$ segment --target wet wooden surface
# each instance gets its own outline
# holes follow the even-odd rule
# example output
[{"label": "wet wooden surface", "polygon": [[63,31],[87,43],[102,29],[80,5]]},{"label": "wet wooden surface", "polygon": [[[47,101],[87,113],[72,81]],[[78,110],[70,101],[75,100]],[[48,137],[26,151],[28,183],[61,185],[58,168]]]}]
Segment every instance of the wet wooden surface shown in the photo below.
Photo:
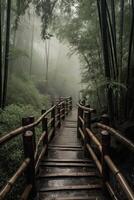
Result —
[{"label": "wet wooden surface", "polygon": [[81,142],[77,137],[76,119],[77,115],[76,110],[73,110],[71,114],[67,117],[60,130],[57,131],[52,141],[49,145],[48,156],[45,156],[41,163],[40,162],[40,167],[39,174],[37,178],[38,186],[38,199],[41,200],[89,200],[101,200],[105,199],[102,192],[102,181],[94,164],[90,157],[85,157],[83,149]]}]

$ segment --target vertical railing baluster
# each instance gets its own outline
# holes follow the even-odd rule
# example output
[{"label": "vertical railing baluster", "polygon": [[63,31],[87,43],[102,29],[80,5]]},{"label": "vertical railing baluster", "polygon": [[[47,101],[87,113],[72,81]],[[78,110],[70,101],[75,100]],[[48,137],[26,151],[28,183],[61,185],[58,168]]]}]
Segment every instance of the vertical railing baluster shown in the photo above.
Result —
[{"label": "vertical railing baluster", "polygon": [[[46,154],[48,153],[48,118],[46,117],[45,116],[42,120],[42,132],[46,132],[45,136],[43,140],[43,145],[47,145],[47,149]],[[47,110],[42,110],[42,116],[46,111]]]},{"label": "vertical railing baluster", "polygon": [[[51,123],[51,128],[53,128],[53,134],[52,138],[55,134],[55,110],[56,112],[55,106],[51,112],[51,118],[53,118],[53,121]],[[53,104],[52,106],[54,106]]]},{"label": "vertical railing baluster", "polygon": [[77,137],[80,138],[81,138],[81,133],[80,135],[79,127],[83,132],[83,125],[80,119],[80,116],[82,120],[83,118],[83,109],[79,107],[78,108],[77,121]]},{"label": "vertical railing baluster", "polygon": [[[30,158],[30,162],[27,169],[25,173],[26,175],[26,180],[28,185],[32,185],[32,191],[31,193],[34,198],[36,194],[36,190],[35,173],[35,162],[34,158],[35,150],[35,140],[34,140],[35,138],[34,133],[30,130],[23,133],[23,142],[24,154],[25,158]],[[31,117],[26,117],[28,118],[22,118],[22,126],[25,126],[31,123]]]},{"label": "vertical railing baluster", "polygon": [[102,166],[102,170],[103,186],[103,187],[105,193],[106,189],[105,183],[108,182],[109,182],[109,169],[105,161],[105,156],[110,154],[110,146],[111,140],[110,135],[107,131],[103,131],[101,132],[102,140],[102,153],[101,160]]},{"label": "vertical railing baluster", "polygon": [[59,121],[58,126],[59,129],[61,126],[61,121],[60,112],[61,108],[60,110],[60,104],[57,108],[58,112],[57,121]]},{"label": "vertical railing baluster", "polygon": [[63,113],[62,111],[63,116],[63,120],[65,120],[65,114],[66,116],[65,112],[66,114],[65,105],[65,100],[63,103],[63,107],[62,105],[63,109]]},{"label": "vertical railing baluster", "polygon": [[72,109],[72,97],[70,97],[70,112]]},{"label": "vertical railing baluster", "polygon": [[[34,145],[34,149],[36,149],[36,138],[35,127],[34,127],[30,129],[33,133],[33,139]],[[35,117],[31,116],[29,118],[29,124],[30,124],[34,123],[35,119]]]},{"label": "vertical railing baluster", "polygon": [[68,99],[67,97],[65,101],[66,103],[66,115],[68,115]]},{"label": "vertical railing baluster", "polygon": [[85,155],[88,155],[89,154],[87,150],[87,144],[90,144],[90,139],[86,129],[88,128],[89,130],[91,127],[91,113],[88,111],[84,111],[84,149]]}]

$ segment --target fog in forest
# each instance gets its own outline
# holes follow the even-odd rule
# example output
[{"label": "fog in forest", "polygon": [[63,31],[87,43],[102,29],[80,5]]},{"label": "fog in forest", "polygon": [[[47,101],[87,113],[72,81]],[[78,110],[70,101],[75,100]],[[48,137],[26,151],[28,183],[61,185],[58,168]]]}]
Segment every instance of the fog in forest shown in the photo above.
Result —
[{"label": "fog in forest", "polygon": [[[19,22],[17,30],[12,30],[11,35],[12,42],[10,59],[9,66],[9,78],[7,92],[7,104],[29,103],[31,98],[34,105],[40,105],[39,98],[37,98],[41,95],[45,95],[49,98],[53,100],[62,96],[72,96],[75,103],[77,102],[79,96],[80,84],[81,80],[80,75],[80,62],[78,56],[70,53],[70,48],[69,43],[60,41],[54,33],[50,39],[44,40],[41,37],[41,23],[40,19],[33,11],[33,9],[30,9],[30,13],[31,14],[27,13],[23,16],[21,16]],[[29,90],[26,91],[24,88],[29,87],[29,81],[33,91],[33,93],[29,94]],[[20,97],[14,99],[15,93],[19,92]],[[35,93],[36,89],[36,95]]]}]

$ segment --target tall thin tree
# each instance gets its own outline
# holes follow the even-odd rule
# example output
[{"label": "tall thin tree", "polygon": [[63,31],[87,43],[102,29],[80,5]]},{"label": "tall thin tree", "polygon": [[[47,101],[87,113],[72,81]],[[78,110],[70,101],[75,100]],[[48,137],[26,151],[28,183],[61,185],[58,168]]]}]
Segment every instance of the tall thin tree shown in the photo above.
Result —
[{"label": "tall thin tree", "polygon": [[2,104],[2,108],[4,108],[6,104],[7,88],[8,76],[9,60],[9,56],[10,40],[10,28],[11,12],[11,0],[7,0],[7,12],[6,27],[6,38],[5,53],[5,57],[4,72],[4,76],[3,91],[3,95]]},{"label": "tall thin tree", "polygon": [[1,0],[0,1],[0,108],[2,105],[2,62],[3,64],[2,60],[3,56],[2,58],[2,31],[1,26],[2,28],[1,19]]}]

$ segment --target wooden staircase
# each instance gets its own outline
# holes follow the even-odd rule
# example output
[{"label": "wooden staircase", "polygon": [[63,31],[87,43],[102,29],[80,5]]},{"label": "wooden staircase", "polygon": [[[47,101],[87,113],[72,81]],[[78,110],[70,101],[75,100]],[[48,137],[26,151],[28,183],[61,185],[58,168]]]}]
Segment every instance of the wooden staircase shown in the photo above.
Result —
[{"label": "wooden staircase", "polygon": [[72,200],[100,200],[105,199],[103,195],[102,188],[102,181],[100,177],[97,169],[93,161],[90,157],[86,157],[84,154],[84,150],[82,146],[81,141],[77,138],[76,117],[76,110],[73,110],[71,114],[67,118],[62,127],[58,132],[56,132],[54,137],[49,145],[47,158],[46,155],[40,164],[39,173],[37,178],[37,182],[38,194],[37,199],[42,200]]}]

